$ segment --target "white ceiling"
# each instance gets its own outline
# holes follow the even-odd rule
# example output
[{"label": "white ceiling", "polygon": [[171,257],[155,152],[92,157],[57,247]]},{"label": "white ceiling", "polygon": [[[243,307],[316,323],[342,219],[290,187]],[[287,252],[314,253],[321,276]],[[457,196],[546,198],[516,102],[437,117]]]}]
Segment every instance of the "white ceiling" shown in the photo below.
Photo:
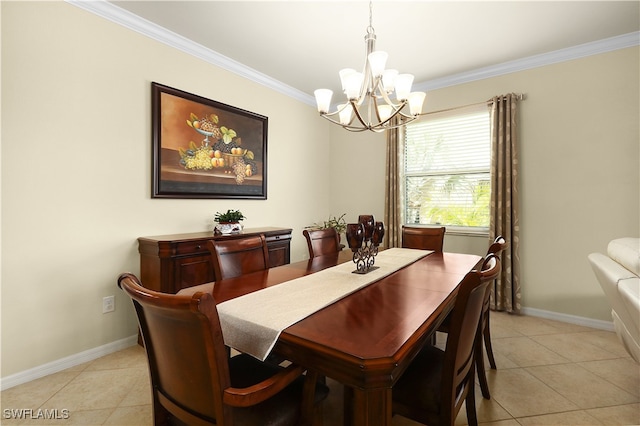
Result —
[{"label": "white ceiling", "polygon": [[[416,84],[452,76],[627,34],[640,31],[640,1],[399,1],[373,1],[372,23],[377,35],[377,49],[389,52],[387,67],[414,74]],[[326,87],[337,91],[339,83],[338,71],[346,67],[363,69],[365,51],[364,38],[369,21],[369,3],[365,1],[146,1],[110,1],[115,5],[309,95],[317,88]]]}]

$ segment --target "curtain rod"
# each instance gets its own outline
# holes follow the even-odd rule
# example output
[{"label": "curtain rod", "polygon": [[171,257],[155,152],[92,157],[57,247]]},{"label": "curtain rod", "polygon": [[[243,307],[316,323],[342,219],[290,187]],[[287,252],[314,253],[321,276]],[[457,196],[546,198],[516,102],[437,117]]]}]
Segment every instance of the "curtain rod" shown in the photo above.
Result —
[{"label": "curtain rod", "polygon": [[[446,112],[462,109],[474,106],[484,105],[488,105],[492,103],[493,99],[486,100],[488,101],[470,104],[434,111],[422,113],[419,115],[427,115]],[[526,94],[522,93],[513,93],[517,98],[520,101],[526,100]],[[505,95],[500,96],[504,99],[507,96]]]}]

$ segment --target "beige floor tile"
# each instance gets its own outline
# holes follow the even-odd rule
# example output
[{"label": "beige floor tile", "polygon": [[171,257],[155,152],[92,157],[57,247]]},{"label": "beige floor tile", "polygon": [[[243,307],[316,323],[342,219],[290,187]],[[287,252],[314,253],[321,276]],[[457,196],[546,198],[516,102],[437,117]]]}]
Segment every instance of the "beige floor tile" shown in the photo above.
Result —
[{"label": "beige floor tile", "polygon": [[532,375],[523,369],[500,370],[499,373],[488,377],[492,398],[512,416],[517,417],[540,415],[550,413],[554,413],[579,409],[579,407],[561,395]]},{"label": "beige floor tile", "polygon": [[117,407],[134,386],[136,379],[139,375],[140,368],[131,368],[127,369],[87,371],[82,372],[79,376],[61,390],[46,403],[53,407],[67,408],[72,411],[89,410]]},{"label": "beige floor tile", "polygon": [[128,426],[132,426],[153,425],[152,405],[142,405],[144,406],[126,407],[121,407],[114,410],[110,417],[106,420],[105,425]]},{"label": "beige floor tile", "polygon": [[620,357],[611,351],[596,345],[584,338],[587,333],[568,333],[566,334],[560,334],[537,336],[530,337],[532,340],[552,350],[567,359],[573,362],[577,362],[617,358]]},{"label": "beige floor tile", "polygon": [[520,367],[540,365],[568,363],[570,361],[555,352],[527,337],[514,337],[512,338],[493,339],[492,343],[494,354],[499,355],[505,358],[514,365]]},{"label": "beige floor tile", "polygon": [[631,358],[616,334],[613,332],[599,330],[593,331],[583,333],[583,338],[587,341],[595,346],[602,348],[622,358]]},{"label": "beige floor tile", "polygon": [[508,327],[503,325],[500,321],[495,321],[494,318],[495,314],[491,314],[490,323],[490,329],[491,335],[493,339],[497,338],[514,337],[521,337],[524,335]]},{"label": "beige floor tile", "polygon": [[634,396],[576,364],[564,364],[558,365],[531,367],[526,370],[557,392],[583,409],[628,404],[638,402],[638,397]]},{"label": "beige floor tile", "polygon": [[[476,411],[478,422],[482,423],[509,419],[511,416],[508,411],[503,408],[494,398],[488,400],[483,398],[479,386],[476,386],[475,394],[476,398]],[[459,417],[464,419],[466,425],[466,408],[463,404]]]},{"label": "beige floor tile", "polygon": [[577,364],[584,368],[635,396],[640,398],[640,366],[630,358],[617,358],[619,359],[585,362]]},{"label": "beige floor tile", "polygon": [[590,425],[602,425],[603,423],[585,411],[571,411],[568,412],[521,418],[517,419],[518,423],[524,426],[546,426],[557,425],[561,426],[570,425],[581,425],[585,426]]},{"label": "beige floor tile", "polygon": [[[520,366],[506,356],[499,352],[495,348],[495,343],[493,349],[494,360],[495,360],[497,370],[504,369],[515,368],[519,368]],[[487,355],[485,350],[483,354],[484,363],[487,373],[490,369],[490,366]],[[493,338],[492,343],[493,345]]]},{"label": "beige floor tile", "polygon": [[[66,371],[57,373],[2,391],[0,400],[2,409],[36,409],[41,407],[59,391],[77,377],[81,372],[70,372]],[[48,406],[42,408],[48,408],[53,409],[66,407],[60,407]]]},{"label": "beige floor tile", "polygon": [[[508,317],[505,321],[507,326],[513,330],[526,336],[537,336],[545,334],[574,333],[585,331],[593,331],[592,328],[541,318],[523,315],[508,315]],[[502,312],[498,312],[496,317],[501,314],[505,314]],[[493,315],[490,320],[493,321]]]},{"label": "beige floor tile", "polygon": [[136,345],[102,357],[91,362],[86,369],[87,371],[104,370],[138,367],[143,367],[147,368],[147,359],[145,349],[138,345]]},{"label": "beige floor tile", "polygon": [[629,405],[610,407],[586,410],[589,414],[596,418],[606,425],[640,425],[640,404],[631,404]]},{"label": "beige floor tile", "polygon": [[507,420],[503,420],[492,422],[479,422],[479,426],[521,426],[519,422],[517,420],[513,419],[509,419]]},{"label": "beige floor tile", "polygon": [[[508,318],[501,318],[499,317],[505,313],[498,313],[492,312],[491,321],[498,323],[495,325],[503,325],[498,321],[503,320],[503,324],[511,330],[525,336],[529,336],[549,334],[554,334],[566,332],[566,326],[554,321],[528,316],[520,315],[506,314]],[[572,325],[571,329],[574,329]]]},{"label": "beige floor tile", "polygon": [[136,370],[134,383],[131,389],[125,396],[119,406],[120,407],[147,405],[152,404],[152,397],[150,376],[146,367],[143,368],[137,368]]}]

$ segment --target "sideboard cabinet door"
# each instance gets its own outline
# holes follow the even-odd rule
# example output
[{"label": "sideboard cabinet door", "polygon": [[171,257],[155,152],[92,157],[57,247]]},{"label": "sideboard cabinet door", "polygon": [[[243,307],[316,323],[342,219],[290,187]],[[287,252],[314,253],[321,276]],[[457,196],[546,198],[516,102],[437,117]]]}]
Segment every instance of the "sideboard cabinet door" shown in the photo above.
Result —
[{"label": "sideboard cabinet door", "polygon": [[269,266],[272,267],[279,266],[290,263],[290,248],[291,234],[278,234],[274,235],[268,236],[266,238],[270,262]]},{"label": "sideboard cabinet door", "polygon": [[[237,235],[229,236],[218,235],[211,232],[180,234],[138,238],[140,261],[140,275],[141,281],[144,286],[153,290],[168,293],[176,293],[181,289],[216,280],[211,262],[211,256],[207,248],[207,241],[242,237]],[[246,228],[241,235],[248,236],[259,234],[264,234],[267,241],[271,267],[283,265],[290,263],[290,245],[292,229],[269,227],[263,228]]]}]

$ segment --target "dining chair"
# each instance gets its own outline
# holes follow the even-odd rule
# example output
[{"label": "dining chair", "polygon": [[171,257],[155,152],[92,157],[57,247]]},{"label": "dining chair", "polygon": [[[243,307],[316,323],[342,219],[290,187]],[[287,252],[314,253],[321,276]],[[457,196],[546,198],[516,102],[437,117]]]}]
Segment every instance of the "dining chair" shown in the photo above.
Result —
[{"label": "dining chair", "polygon": [[442,253],[443,249],[444,236],[446,231],[446,227],[420,227],[403,225],[402,230],[402,248],[409,248],[431,250]]},{"label": "dining chair", "polygon": [[475,360],[474,353],[477,349],[484,298],[490,281],[497,277],[501,268],[500,258],[490,253],[485,259],[480,270],[474,270],[468,273],[459,286],[451,316],[450,328],[445,350],[427,344],[417,355],[392,388],[393,413],[398,414],[420,423],[431,425],[453,425],[462,405],[465,400],[468,425],[477,425],[477,418],[475,406]]},{"label": "dining chair", "polygon": [[328,394],[328,388],[317,382],[317,374],[294,364],[285,368],[261,362],[249,355],[240,354],[228,359],[215,302],[211,293],[198,292],[191,297],[157,292],[142,287],[136,275],[125,273],[119,276],[117,285],[132,298],[148,358],[152,390],[154,425],[173,425],[175,418],[187,425],[279,425],[322,424],[321,404]]},{"label": "dining chair", "polygon": [[[476,353],[476,365],[478,377],[483,397],[490,400],[490,393],[486,376],[484,360],[484,354],[482,348],[484,341],[484,346],[491,369],[497,369],[492,348],[490,329],[490,301],[492,289],[490,285],[487,290],[483,304],[483,309],[481,329],[482,334],[478,342],[478,349]],[[488,249],[487,255],[492,254],[500,258],[501,253],[507,248],[508,244],[503,236],[497,236]]]},{"label": "dining chair", "polygon": [[309,252],[309,257],[312,258],[327,254],[336,253],[340,251],[339,235],[334,227],[330,227],[323,229],[307,229],[303,230],[303,234],[306,239]]},{"label": "dining chair", "polygon": [[[490,329],[490,298],[492,290],[491,285],[487,289],[483,303],[483,310],[481,324],[481,335],[477,343],[478,347],[475,354],[476,360],[476,370],[482,394],[485,399],[490,399],[490,392],[486,375],[484,360],[484,353],[482,348],[483,344],[487,354],[491,369],[497,369],[492,348]],[[497,236],[487,251],[487,255],[492,254],[499,258],[501,253],[508,245],[503,236]],[[436,331],[447,333],[450,326],[450,319],[448,316]]]},{"label": "dining chair", "polygon": [[206,243],[212,256],[212,263],[216,280],[231,278],[245,274],[262,270],[268,269],[269,265],[269,254],[264,233],[250,237],[221,239],[222,240],[210,240]]}]

